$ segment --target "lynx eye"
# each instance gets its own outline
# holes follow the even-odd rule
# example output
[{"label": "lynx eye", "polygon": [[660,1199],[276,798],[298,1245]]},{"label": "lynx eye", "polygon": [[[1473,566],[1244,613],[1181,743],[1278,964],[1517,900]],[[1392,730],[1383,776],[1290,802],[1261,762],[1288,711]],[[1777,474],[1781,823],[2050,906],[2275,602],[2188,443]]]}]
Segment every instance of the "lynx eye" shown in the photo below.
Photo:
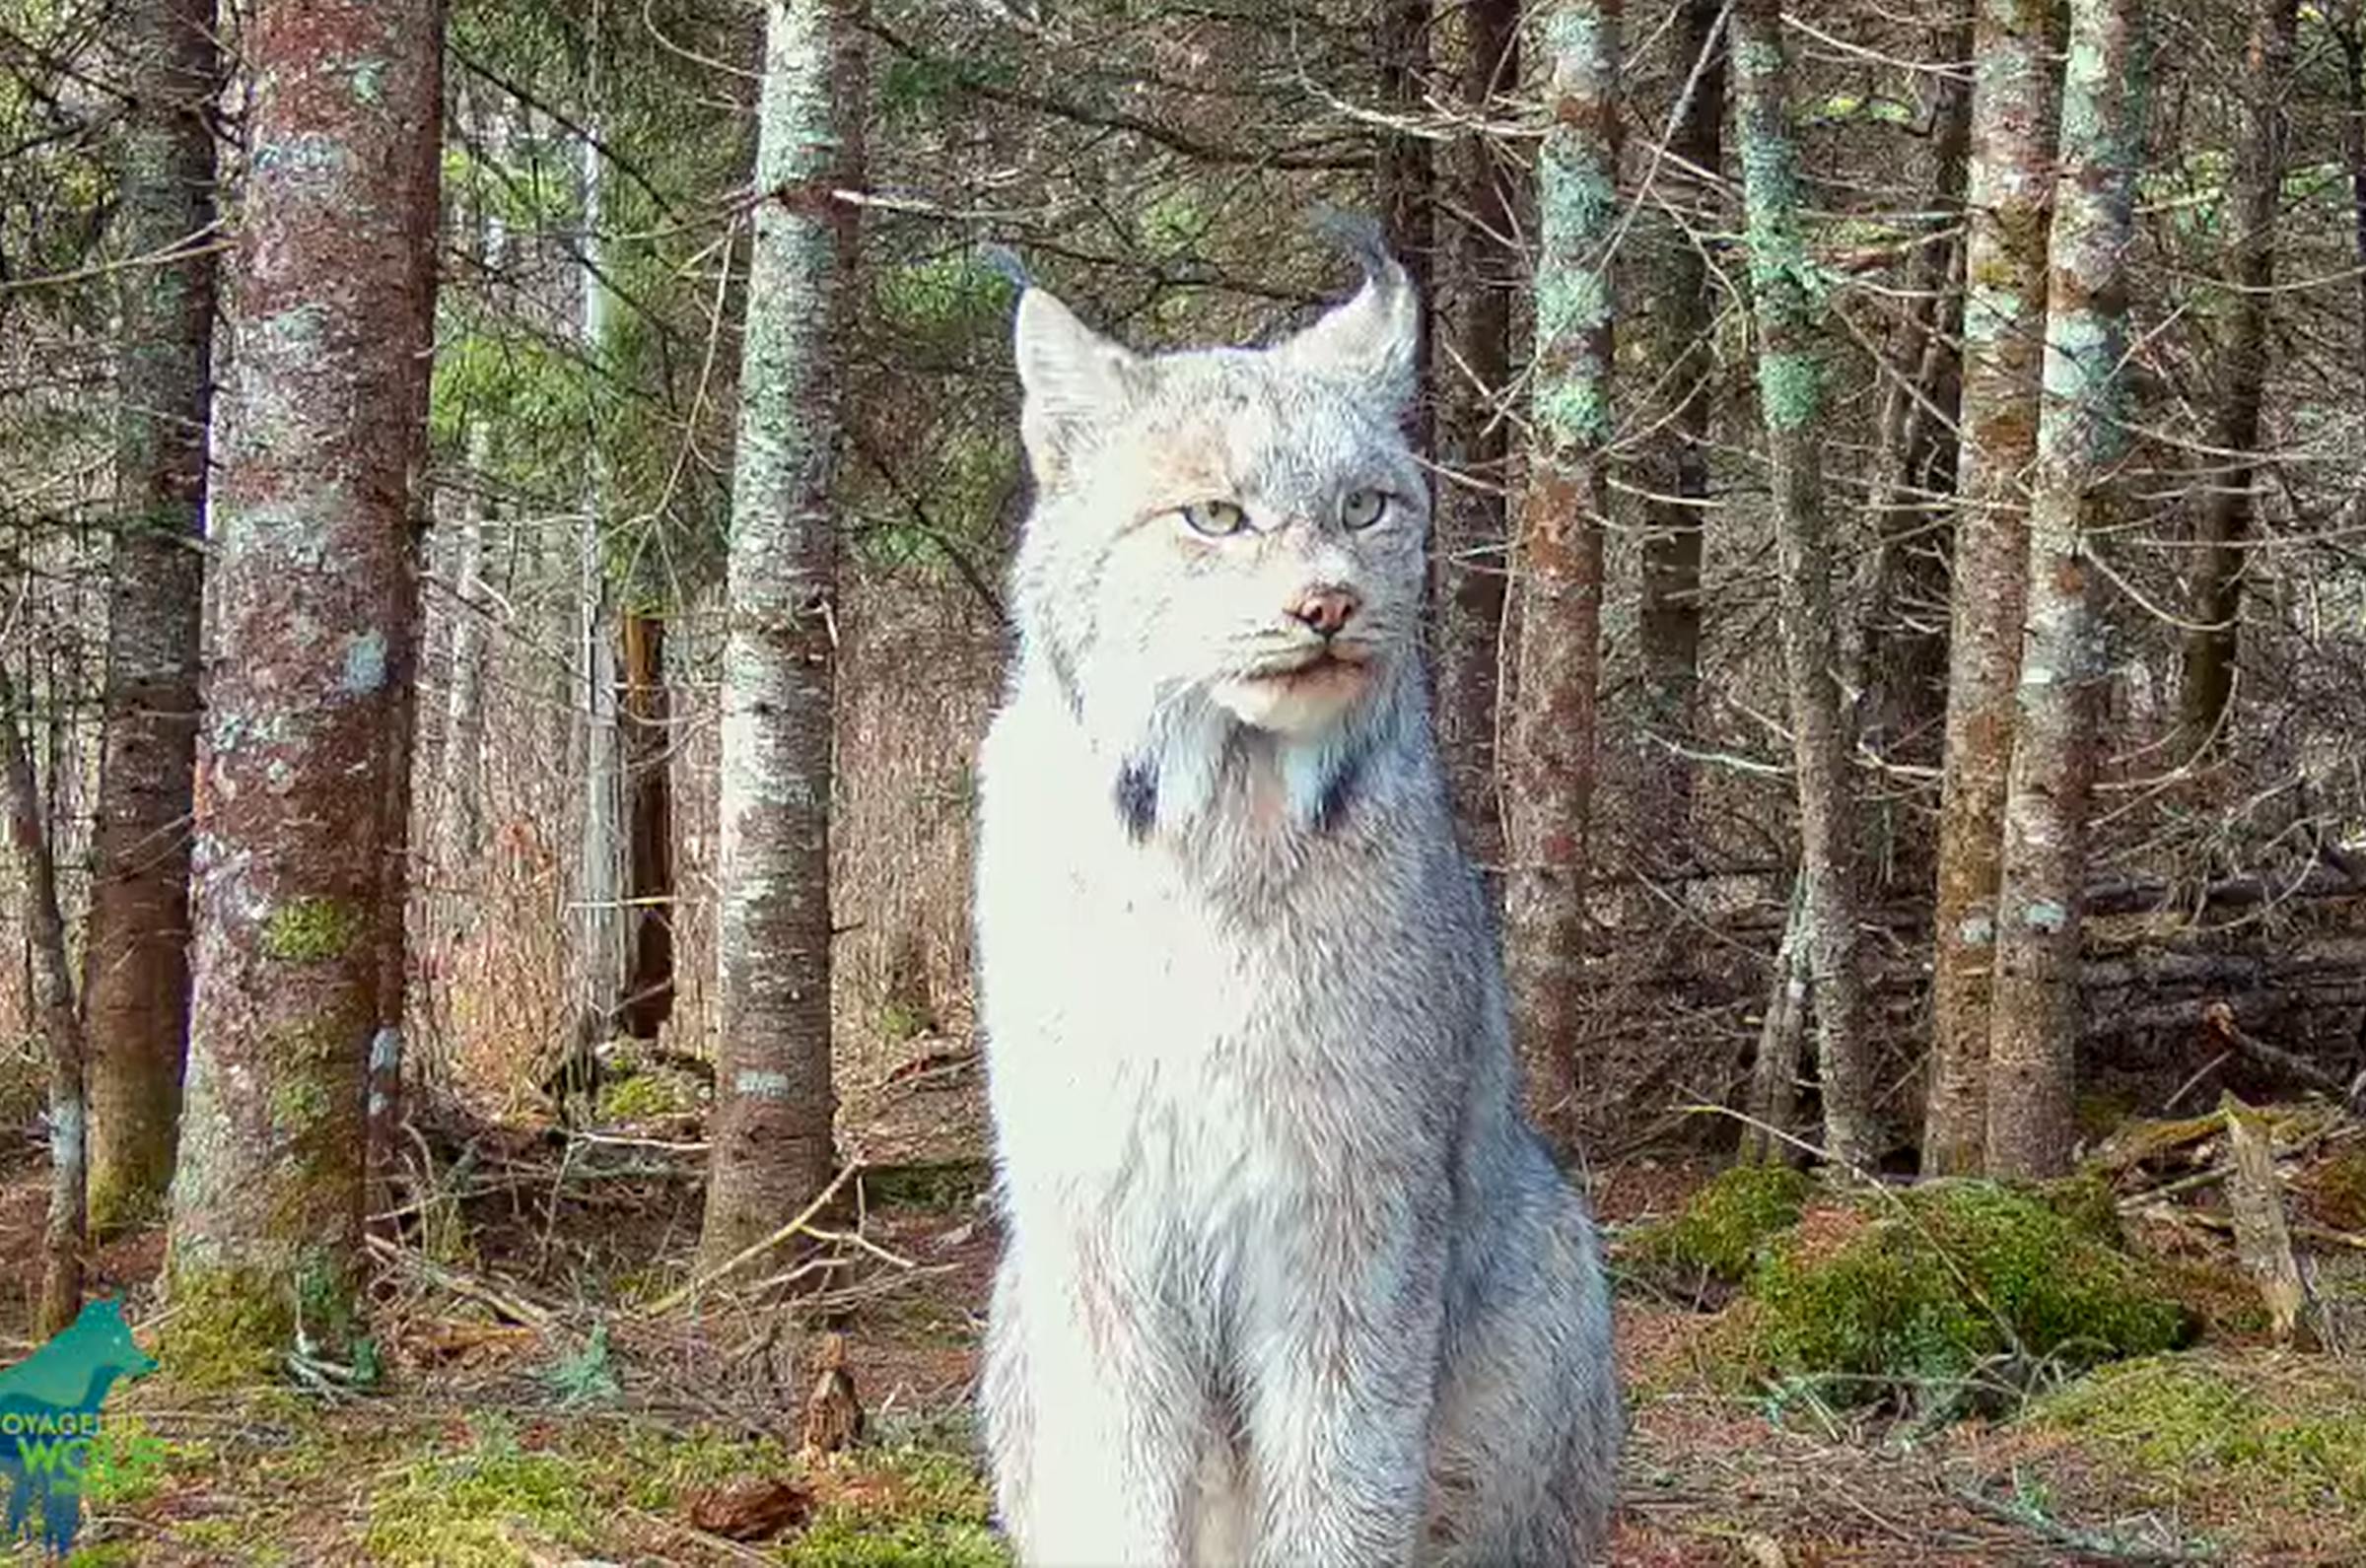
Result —
[{"label": "lynx eye", "polygon": [[1385,514],[1389,498],[1385,493],[1364,487],[1349,492],[1341,502],[1341,520],[1348,528],[1358,530],[1374,525]]},{"label": "lynx eye", "polygon": [[1187,505],[1181,511],[1183,517],[1196,532],[1213,537],[1222,537],[1240,533],[1248,525],[1245,511],[1237,504],[1220,499]]}]

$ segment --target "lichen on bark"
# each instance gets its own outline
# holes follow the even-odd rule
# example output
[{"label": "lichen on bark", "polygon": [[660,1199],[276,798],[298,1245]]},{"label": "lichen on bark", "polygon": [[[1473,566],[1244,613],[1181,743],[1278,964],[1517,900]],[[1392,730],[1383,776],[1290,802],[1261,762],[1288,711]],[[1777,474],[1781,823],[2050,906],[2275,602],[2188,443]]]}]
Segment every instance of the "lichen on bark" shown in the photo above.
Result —
[{"label": "lichen on bark", "polygon": [[[317,1354],[338,1355],[358,1325],[367,1055],[383,1013],[398,1016],[402,828],[419,491],[424,458],[438,204],[442,6],[433,0],[368,7],[263,7],[242,40],[250,69],[252,150],[236,261],[234,376],[224,389],[212,512],[214,661],[194,795],[197,900],[189,1060],[167,1249],[173,1345],[201,1375],[247,1376],[266,1369],[299,1330]],[[375,93],[355,94],[356,65],[367,63]]]},{"label": "lichen on bark", "polygon": [[1547,1126],[1566,1133],[1578,1096],[1578,1043],[1586,937],[1584,868],[1595,772],[1600,631],[1615,316],[1611,249],[1617,228],[1621,6],[1566,2],[1544,8],[1535,31],[1546,82],[1547,130],[1537,163],[1538,239],[1532,408],[1537,436],[1513,549],[1517,702],[1501,717],[1507,743],[1501,771],[1506,841],[1505,944],[1514,1022],[1531,1106]]}]

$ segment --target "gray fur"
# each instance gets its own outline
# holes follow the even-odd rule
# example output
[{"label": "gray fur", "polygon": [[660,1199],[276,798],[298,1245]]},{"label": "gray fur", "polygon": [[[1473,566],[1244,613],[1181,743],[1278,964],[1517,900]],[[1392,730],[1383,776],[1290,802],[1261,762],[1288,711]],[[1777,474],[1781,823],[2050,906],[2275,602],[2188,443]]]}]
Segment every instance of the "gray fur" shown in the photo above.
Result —
[{"label": "gray fur", "polygon": [[[1261,353],[1222,349],[1145,359],[1097,336],[1040,289],[1022,296],[1017,328],[1026,443],[1039,486],[1014,574],[1020,657],[983,752],[976,931],[1007,1247],[995,1293],[981,1395],[1001,1513],[1027,1564],[1515,1565],[1578,1563],[1601,1545],[1621,1429],[1606,1295],[1589,1215],[1518,1112],[1496,935],[1477,879],[1455,845],[1427,711],[1417,633],[1428,498],[1398,425],[1413,388],[1419,321],[1404,272],[1373,243],[1362,292],[1295,338]],[[1324,646],[1286,606],[1313,587],[1355,591],[1362,603],[1330,645],[1355,663],[1278,680]],[[1238,503],[1252,530],[1211,540],[1176,511],[1213,499]],[[1376,525],[1350,529],[1342,497],[1360,488],[1391,495]]]}]

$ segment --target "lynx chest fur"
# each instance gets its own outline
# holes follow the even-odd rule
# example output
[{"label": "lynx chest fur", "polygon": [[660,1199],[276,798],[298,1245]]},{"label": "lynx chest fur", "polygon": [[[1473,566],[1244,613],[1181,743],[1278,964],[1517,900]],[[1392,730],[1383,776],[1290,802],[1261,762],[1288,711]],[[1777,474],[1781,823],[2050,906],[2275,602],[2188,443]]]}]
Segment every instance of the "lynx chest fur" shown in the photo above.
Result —
[{"label": "lynx chest fur", "polygon": [[1619,1426],[1591,1222],[1516,1110],[1498,956],[1475,876],[1455,848],[1427,720],[1417,632],[1427,513],[1426,479],[1398,433],[1420,338],[1404,273],[1370,243],[1363,292],[1280,347],[1141,358],[1095,335],[1040,290],[1023,295],[1017,324],[1026,444],[1039,489],[1015,570],[1020,655],[984,753],[977,902],[980,979],[1006,1232],[982,1391],[1001,1512],[1026,1562],[1081,1564],[1573,1563],[1599,1536]]}]

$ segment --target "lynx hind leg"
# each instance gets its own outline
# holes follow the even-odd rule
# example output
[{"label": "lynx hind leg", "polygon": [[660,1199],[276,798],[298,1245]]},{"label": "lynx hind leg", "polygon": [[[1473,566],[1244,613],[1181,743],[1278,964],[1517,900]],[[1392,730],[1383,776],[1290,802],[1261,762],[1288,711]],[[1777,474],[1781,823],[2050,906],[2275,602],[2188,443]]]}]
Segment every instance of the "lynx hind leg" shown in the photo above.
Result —
[{"label": "lynx hind leg", "polygon": [[1434,1433],[1429,1559],[1443,1568],[1497,1568],[1592,1562],[1602,1546],[1616,1493],[1616,1461],[1625,1426],[1612,1359],[1609,1306],[1590,1219],[1555,1173],[1548,1189],[1531,1189],[1489,1233],[1472,1240],[1486,1255],[1474,1260],[1471,1285],[1451,1307],[1464,1319],[1448,1326],[1448,1352]]}]

